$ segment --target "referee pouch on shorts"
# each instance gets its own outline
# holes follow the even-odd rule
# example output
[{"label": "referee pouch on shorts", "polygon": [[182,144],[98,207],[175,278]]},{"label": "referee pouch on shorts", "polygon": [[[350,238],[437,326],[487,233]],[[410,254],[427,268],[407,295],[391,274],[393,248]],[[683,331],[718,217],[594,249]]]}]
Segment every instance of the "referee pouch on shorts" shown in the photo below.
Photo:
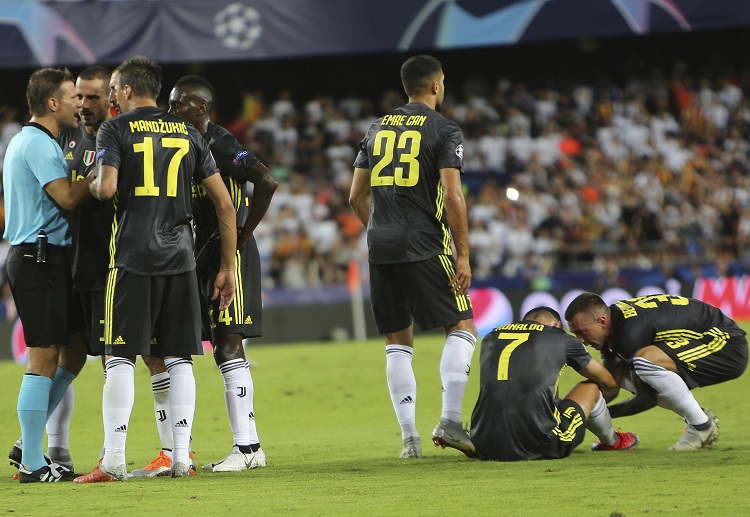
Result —
[{"label": "referee pouch on shorts", "polygon": [[[39,244],[23,243],[25,244],[14,245],[12,248],[18,258],[23,262],[44,263],[49,261],[50,259],[59,255],[64,255],[66,251],[66,248],[48,244],[44,244],[43,254],[38,254],[39,250]],[[38,260],[42,258],[45,260]]]}]

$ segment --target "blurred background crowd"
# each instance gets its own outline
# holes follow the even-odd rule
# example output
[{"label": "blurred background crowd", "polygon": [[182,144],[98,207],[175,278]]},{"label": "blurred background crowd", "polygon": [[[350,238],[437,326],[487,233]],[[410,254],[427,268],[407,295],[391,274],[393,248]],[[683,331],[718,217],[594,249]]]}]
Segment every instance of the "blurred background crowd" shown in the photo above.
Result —
[{"label": "blurred background crowd", "polygon": [[[750,145],[750,78],[729,68],[710,75],[694,74],[679,60],[668,70],[651,70],[620,82],[612,80],[525,81],[503,77],[461,80],[446,70],[447,93],[442,113],[459,123],[464,132],[464,181],[469,217],[471,255],[475,280],[502,277],[527,281],[532,289],[545,289],[554,273],[593,268],[602,287],[617,285],[619,267],[668,268],[675,264],[728,263],[746,256],[750,242],[750,177],[747,170]],[[367,260],[366,234],[347,204],[353,164],[361,138],[374,119],[407,101],[402,91],[389,88],[373,98],[354,95],[303,97],[291,89],[259,90],[244,91],[239,112],[217,119],[270,168],[280,184],[267,216],[256,231],[266,289],[314,287],[346,283],[349,262]],[[1,106],[0,111],[0,156],[25,119],[23,106]],[[1,264],[9,245],[0,243]],[[6,300],[6,314],[14,315]]]}]

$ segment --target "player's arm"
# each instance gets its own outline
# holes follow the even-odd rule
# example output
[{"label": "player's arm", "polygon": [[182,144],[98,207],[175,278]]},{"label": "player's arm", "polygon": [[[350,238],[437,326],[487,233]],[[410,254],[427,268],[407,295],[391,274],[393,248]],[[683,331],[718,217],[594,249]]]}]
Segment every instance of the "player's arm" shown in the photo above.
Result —
[{"label": "player's arm", "polygon": [[242,248],[262,219],[265,215],[271,202],[271,200],[278,186],[278,182],[267,168],[260,162],[256,162],[250,169],[246,171],[246,180],[254,184],[252,203],[248,215],[242,228],[239,233],[237,240],[237,249]]},{"label": "player's arm", "polygon": [[611,373],[599,361],[592,357],[586,366],[580,369],[577,369],[578,373],[597,384],[606,402],[608,402],[616,398],[619,392],[619,387]]},{"label": "player's arm", "polygon": [[[108,200],[112,198],[117,190],[118,176],[119,170],[111,165],[101,164],[98,167],[98,171],[93,181],[87,183],[91,193],[94,197],[100,200]],[[75,183],[85,183],[87,182],[81,181]]]},{"label": "player's arm", "polygon": [[362,168],[355,168],[351,188],[349,202],[353,210],[366,229],[369,223],[371,190],[370,181],[370,170]]},{"label": "player's arm", "polygon": [[466,205],[463,193],[459,168],[442,168],[440,171],[441,183],[443,191],[443,200],[448,223],[456,250],[456,275],[449,281],[455,294],[465,294],[469,289],[472,277],[469,259],[468,226]]},{"label": "player's arm", "polygon": [[89,185],[94,177],[88,177],[81,181],[71,182],[69,177],[55,179],[44,186],[45,191],[55,200],[58,205],[67,210],[73,210],[90,196]]},{"label": "player's arm", "polygon": [[234,297],[235,289],[235,254],[237,241],[236,218],[236,213],[229,194],[219,174],[214,174],[205,178],[201,182],[214,205],[218,221],[221,246],[221,261],[220,268],[215,281],[212,300],[220,296],[220,309],[224,310],[230,305]]}]

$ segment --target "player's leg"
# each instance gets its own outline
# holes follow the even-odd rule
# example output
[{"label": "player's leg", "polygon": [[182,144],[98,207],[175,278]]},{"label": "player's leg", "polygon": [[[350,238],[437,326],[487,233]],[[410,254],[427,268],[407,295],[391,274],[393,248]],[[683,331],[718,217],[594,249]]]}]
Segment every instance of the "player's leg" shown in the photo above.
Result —
[{"label": "player's leg", "polygon": [[154,289],[152,303],[161,307],[154,329],[150,355],[165,357],[164,363],[170,379],[169,396],[169,407],[173,437],[172,467],[171,472],[172,478],[196,474],[190,456],[190,440],[195,410],[196,390],[191,355],[202,355],[203,351],[201,342],[200,315],[197,281],[194,270],[184,274],[151,278]]},{"label": "player's leg", "polygon": [[398,332],[385,333],[386,346],[386,375],[389,392],[394,410],[401,429],[403,446],[400,457],[405,459],[410,458],[420,458],[422,455],[420,437],[416,427],[417,384],[412,365],[413,355],[413,324]]},{"label": "player's leg", "polygon": [[265,466],[265,456],[261,448],[255,424],[253,401],[254,387],[249,367],[245,358],[241,334],[225,334],[219,331],[222,326],[217,326],[213,332],[214,355],[215,361],[221,372],[225,388],[225,404],[233,436],[233,445],[231,454],[219,462],[204,465],[203,469],[215,472],[225,472],[238,471]]},{"label": "player's leg", "polygon": [[400,270],[405,266],[399,265],[370,265],[371,300],[373,313],[378,332],[385,335],[386,349],[386,375],[388,388],[393,406],[402,433],[402,445],[401,458],[420,458],[422,454],[420,438],[416,425],[417,384],[412,365],[413,353],[413,322],[410,310],[411,286],[402,282]]},{"label": "player's leg", "polygon": [[105,451],[100,464],[90,473],[76,479],[76,483],[123,481],[127,479],[126,444],[129,423],[134,401],[134,375],[136,355],[148,352],[152,326],[151,278],[134,274],[114,268],[109,270],[105,300],[104,326],[105,360],[105,381],[102,400],[102,412],[105,440]]},{"label": "player's leg", "polygon": [[128,474],[128,478],[147,477],[153,477],[169,475],[172,465],[173,439],[172,424],[169,405],[169,397],[170,379],[162,358],[150,355],[145,355],[141,358],[149,370],[151,381],[155,419],[161,447],[159,454],[144,467],[133,470]]},{"label": "player's leg", "polygon": [[[24,334],[27,346],[27,363],[18,397],[17,412],[21,430],[23,447],[19,469],[19,480],[23,482],[71,480],[74,474],[59,470],[57,464],[48,465],[43,453],[42,443],[45,425],[48,418],[51,404],[53,411],[67,387],[55,393],[56,400],[52,403],[53,396],[52,392],[58,368],[59,351],[63,343],[67,344],[69,337],[68,302],[71,296],[69,268],[64,249],[53,247],[48,253],[47,263],[41,265],[28,258],[17,246],[9,251],[6,266],[6,270],[14,301],[24,328]],[[61,375],[56,386],[61,387],[67,378]]]},{"label": "player's leg", "polygon": [[708,417],[693,395],[685,381],[678,373],[678,369],[674,360],[662,350],[656,346],[648,346],[638,351],[633,359],[634,370],[637,376],[656,391],[660,406],[667,408],[681,416],[687,424],[685,433],[680,440],[670,450],[693,450],[712,444],[718,440],[718,427],[712,419]]},{"label": "player's leg", "polygon": [[586,419],[586,427],[600,439],[592,446],[592,450],[622,450],[636,448],[639,443],[639,437],[633,433],[615,431],[606,403],[597,385],[589,381],[583,381],[574,386],[565,398],[576,402],[581,408]]},{"label": "player's leg", "polygon": [[438,446],[455,448],[472,457],[476,455],[475,449],[462,425],[462,407],[476,341],[477,331],[473,322],[473,312],[468,294],[456,294],[451,291],[450,282],[455,275],[455,262],[452,256],[437,256],[408,266],[408,276],[413,278],[413,286],[417,300],[414,306],[414,319],[422,330],[438,327],[443,327],[446,333],[446,338],[440,364],[440,371],[442,387],[442,405],[440,421],[433,431],[433,442]]}]

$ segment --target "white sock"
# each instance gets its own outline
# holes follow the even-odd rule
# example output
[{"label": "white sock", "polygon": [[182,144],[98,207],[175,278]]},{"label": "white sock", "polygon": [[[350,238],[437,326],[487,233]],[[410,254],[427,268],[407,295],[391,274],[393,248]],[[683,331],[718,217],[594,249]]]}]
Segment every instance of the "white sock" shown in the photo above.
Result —
[{"label": "white sock", "polygon": [[612,420],[605,401],[600,392],[598,400],[594,407],[590,413],[586,423],[587,428],[597,436],[602,444],[610,446],[615,444],[618,438],[614,430]]},{"label": "white sock", "polygon": [[185,358],[171,358],[164,361],[168,373],[170,378],[169,402],[173,436],[173,452],[172,456],[173,464],[179,463],[190,464],[189,451],[191,432],[195,408],[196,394],[196,389],[192,366],[192,360]]},{"label": "white sock", "polygon": [[48,449],[55,448],[69,450],[69,439],[70,421],[75,401],[74,389],[72,384],[69,385],[60,402],[51,415],[47,422],[46,427],[48,438]]},{"label": "white sock", "polygon": [[245,366],[248,378],[248,395],[247,399],[248,409],[248,421],[249,423],[248,428],[250,445],[260,445],[260,441],[258,436],[254,411],[254,386],[250,370],[250,364],[245,360]]},{"label": "white sock", "polygon": [[413,350],[410,346],[394,345],[386,345],[386,370],[387,382],[392,402],[397,418],[402,430],[402,439],[419,436],[416,427],[416,413],[417,387],[412,365]]},{"label": "white sock", "polygon": [[681,416],[691,425],[698,425],[707,423],[709,419],[706,415],[681,377],[677,374],[640,357],[635,357],[633,361],[635,372],[639,378],[657,391],[659,405],[676,413]]},{"label": "white sock", "polygon": [[105,469],[111,470],[120,465],[126,464],[125,457],[125,451],[128,425],[134,401],[134,374],[135,364],[126,359],[114,357],[106,362],[107,379],[104,386],[103,401],[103,419],[105,439],[105,452],[102,464]]},{"label": "white sock", "polygon": [[468,331],[453,331],[447,336],[440,364],[440,372],[443,390],[442,395],[442,409],[441,418],[446,418],[460,424],[462,420],[462,407],[464,395],[468,381],[470,366],[476,343],[476,337]]},{"label": "white sock", "polygon": [[162,451],[171,458],[172,450],[174,445],[169,403],[170,377],[168,372],[162,372],[151,377],[152,390],[153,394],[156,424],[161,444]]},{"label": "white sock", "polygon": [[[248,401],[252,399],[252,386],[246,361],[242,359],[235,359],[222,363],[219,367],[224,381],[225,391],[225,401],[231,429],[233,434],[233,444],[245,446],[250,445],[249,418],[250,412]],[[251,443],[257,443],[257,435],[256,441]]]}]

